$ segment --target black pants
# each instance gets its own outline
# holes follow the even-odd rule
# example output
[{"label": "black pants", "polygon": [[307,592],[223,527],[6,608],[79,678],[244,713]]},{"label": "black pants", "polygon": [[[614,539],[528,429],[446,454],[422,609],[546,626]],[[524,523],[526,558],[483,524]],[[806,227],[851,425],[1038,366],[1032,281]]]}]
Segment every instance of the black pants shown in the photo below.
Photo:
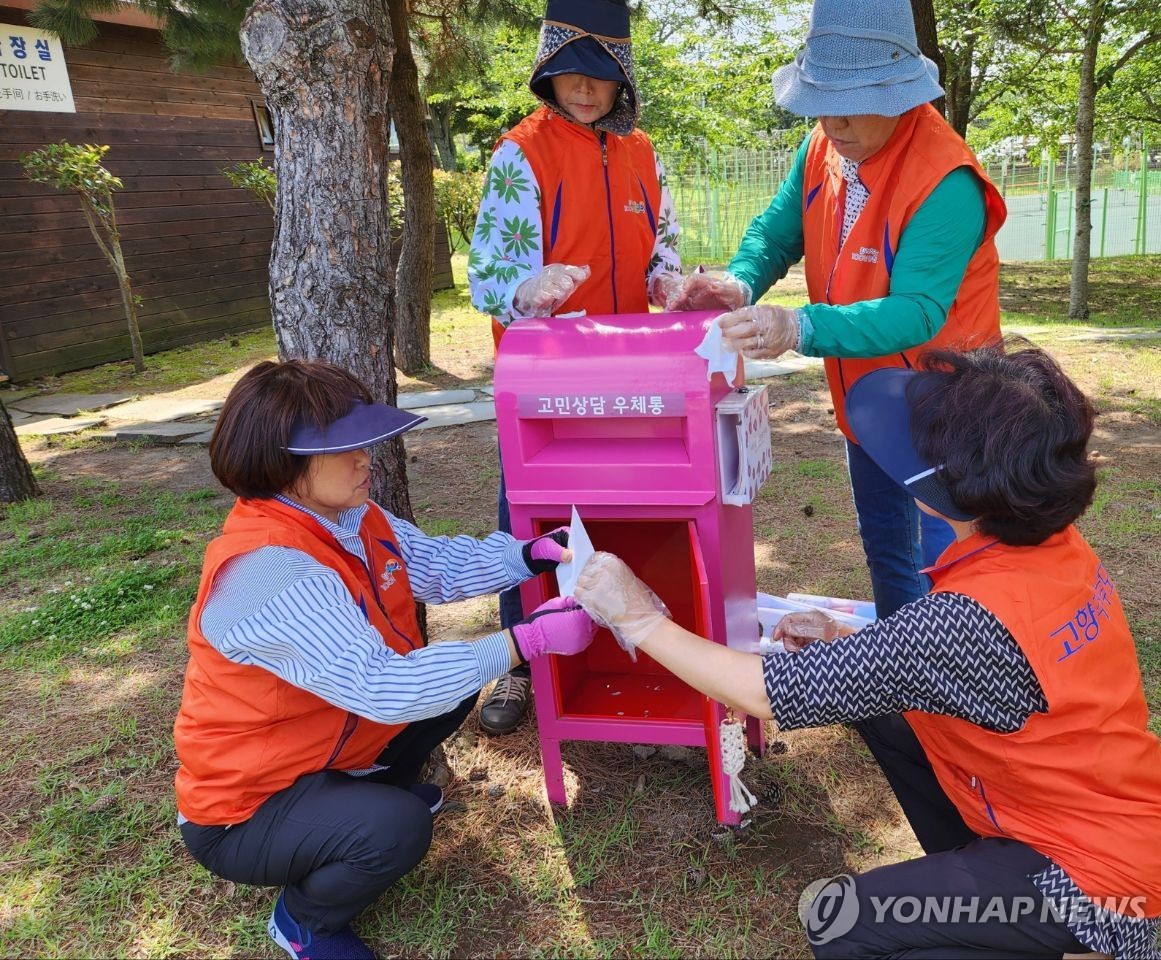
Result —
[{"label": "black pants", "polygon": [[329,935],[339,930],[424,858],[432,838],[432,816],[427,804],[408,791],[432,750],[457,730],[476,702],[475,694],[444,715],[407,725],[376,760],[390,768],[358,779],[339,772],[326,771],[307,775],[269,798],[246,822],[229,827],[182,824],[182,837],[194,858],[214,874],[234,882],[285,887],[286,908],[297,923],[317,935]]},{"label": "black pants", "polygon": [[805,918],[808,936],[816,958],[1030,958],[1089,952],[1051,911],[1030,878],[1049,865],[1049,859],[1018,840],[979,837],[970,830],[940,786],[916,736],[898,713],[862,722],[858,728],[879,763],[927,856],[857,874],[851,883],[836,882]]},{"label": "black pants", "polygon": [[[499,593],[499,611],[501,629],[509,628],[523,619],[522,601],[519,587],[512,587]],[[509,503],[507,497],[503,466],[501,461],[497,504],[498,530],[507,533],[512,533]],[[511,669],[510,673],[520,676],[530,677],[530,667],[526,662]]]}]

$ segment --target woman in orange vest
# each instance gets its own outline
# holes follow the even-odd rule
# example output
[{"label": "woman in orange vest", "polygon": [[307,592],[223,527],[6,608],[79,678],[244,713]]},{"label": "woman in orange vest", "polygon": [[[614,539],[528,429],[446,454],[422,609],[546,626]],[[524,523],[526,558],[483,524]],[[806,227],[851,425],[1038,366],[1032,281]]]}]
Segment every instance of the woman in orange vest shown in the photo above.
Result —
[{"label": "woman in orange vest", "polygon": [[[925,593],[930,583],[919,570],[936,559],[953,537],[947,524],[918,513],[906,492],[890,480],[856,444],[842,411],[846,391],[865,372],[887,366],[912,367],[919,351],[930,348],[967,349],[999,341],[998,256],[993,238],[1007,215],[1003,201],[968,147],[928,102],[942,95],[936,66],[919,51],[909,0],[815,0],[804,51],[773,75],[777,103],[794,113],[818,118],[769,208],[753,220],[723,279],[692,273],[673,305],[677,309],[723,307],[732,311],[719,319],[726,347],[752,358],[773,358],[789,349],[824,359],[837,422],[846,436],[849,475],[878,614],[882,618]],[[804,261],[810,303],[796,309],[754,303],[799,260]]]},{"label": "woman in orange vest", "polygon": [[214,474],[238,497],[219,536],[209,545],[188,629],[190,656],[174,737],[180,765],[175,779],[181,834],[193,857],[226,880],[283,888],[267,925],[271,937],[293,958],[368,958],[374,955],[349,927],[350,920],[421,861],[432,839],[432,818],[444,801],[439,787],[416,782],[431,751],[456,730],[470,711],[482,686],[535,655],[579,653],[592,640],[592,622],[575,604],[557,600],[543,606],[525,621],[478,641],[425,645],[416,621],[415,602],[442,603],[505,589],[568,559],[561,530],[522,544],[503,532],[485,538],[431,537],[370,501],[370,448],[410,429],[425,419],[374,401],[365,386],[338,366],[316,362],[259,363],[238,382],[226,399],[208,449]]},{"label": "woman in orange vest", "polygon": [[[497,350],[505,327],[517,318],[583,311],[593,314],[638,313],[663,303],[680,286],[681,266],[677,249],[678,225],[659,159],[647,135],[636,127],[640,111],[632,58],[629,12],[623,0],[549,0],[529,88],[543,105],[500,138],[490,163],[471,248],[468,270],[473,306],[491,316]],[[493,735],[514,730],[527,708],[531,683],[528,671],[521,667],[499,681],[480,711],[480,728]],[[500,598],[501,626],[518,621],[522,615],[518,591],[506,591]],[[502,471],[497,509],[501,531],[511,529]]]},{"label": "woman in orange vest", "polygon": [[885,369],[866,374],[848,393],[845,412],[855,438],[877,465],[912,495],[921,510],[948,522],[956,539],[928,571],[934,584],[931,594],[853,634],[821,611],[787,615],[775,632],[788,651],[758,657],[698,638],[658,614],[648,589],[614,556],[598,553],[582,571],[575,596],[592,615],[700,691],[726,704],[790,729],[900,714],[919,739],[910,756],[897,753],[882,767],[927,856],[822,883],[802,917],[816,957],[1048,957],[1092,951],[1119,958],[1156,958],[1161,905],[1161,742],[1147,729],[1148,713],[1134,645],[1115,584],[1074,524],[1092,499],[1097,479],[1086,449],[1095,417],[1090,403],[1046,353],[984,350],[932,353],[921,370]]}]

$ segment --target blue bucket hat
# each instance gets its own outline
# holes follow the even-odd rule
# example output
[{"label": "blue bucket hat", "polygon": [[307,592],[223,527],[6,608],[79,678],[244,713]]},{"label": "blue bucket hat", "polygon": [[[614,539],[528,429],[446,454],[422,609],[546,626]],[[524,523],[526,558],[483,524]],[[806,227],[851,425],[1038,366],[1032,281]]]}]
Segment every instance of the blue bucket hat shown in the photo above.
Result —
[{"label": "blue bucket hat", "polygon": [[959,521],[968,521],[976,518],[957,506],[941,476],[942,465],[928,463],[917,452],[912,438],[911,421],[912,404],[938,383],[939,374],[926,372],[921,379],[917,371],[898,368],[886,368],[872,371],[859,378],[848,392],[845,405],[848,420],[854,439],[880,468],[915,498],[947,517]]},{"label": "blue bucket hat", "polygon": [[296,423],[292,429],[286,449],[290,454],[315,455],[344,452],[370,447],[387,441],[411,429],[427,419],[382,403],[367,403],[360,400],[355,402],[348,413],[324,426],[302,422]]},{"label": "blue bucket hat", "polygon": [[943,95],[935,63],[923,55],[918,47],[910,0],[814,0],[805,48],[798,53],[794,62],[778,69],[773,76],[774,97],[780,106],[796,114],[809,117],[867,115],[897,116]]},{"label": "blue bucket hat", "polygon": [[621,84],[613,107],[607,115],[591,124],[592,128],[623,136],[632,132],[638,120],[640,109],[635,82],[630,33],[630,15],[624,0],[549,0],[541,29],[538,51],[529,83],[530,91],[554,112],[568,117],[556,102],[552,90],[551,77],[568,73],[575,73],[601,80],[615,81]]}]

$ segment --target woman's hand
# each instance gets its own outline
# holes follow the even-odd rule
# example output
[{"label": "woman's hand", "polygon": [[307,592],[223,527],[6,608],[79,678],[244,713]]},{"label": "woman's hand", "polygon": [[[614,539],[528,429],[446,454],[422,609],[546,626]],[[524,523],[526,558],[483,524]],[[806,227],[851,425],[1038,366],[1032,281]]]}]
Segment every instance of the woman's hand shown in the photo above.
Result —
[{"label": "woman's hand", "polygon": [[667,617],[659,607],[659,602],[649,588],[639,580],[625,563],[611,553],[597,552],[586,563],[578,579],[575,590],[575,598],[590,614],[597,623],[610,629],[629,647],[636,648],[661,624],[667,622]]},{"label": "woman's hand", "polygon": [[566,547],[570,531],[569,526],[561,526],[541,536],[525,542],[522,546],[522,557],[530,572],[536,574],[551,572],[561,563],[566,563],[572,560],[572,551]]},{"label": "woman's hand", "polygon": [[821,610],[794,611],[785,614],[774,630],[773,639],[782,641],[787,651],[793,653],[798,652],[817,639],[829,644],[839,637],[850,635],[857,631],[853,628],[843,624]]},{"label": "woman's hand", "polygon": [[511,627],[513,642],[521,659],[526,662],[534,657],[546,654],[573,655],[581,652],[589,646],[595,634],[595,624],[588,614],[572,599],[556,597],[541,605],[532,614]]},{"label": "woman's hand", "polygon": [[701,272],[686,276],[681,286],[667,300],[665,308],[668,312],[718,309],[735,310],[744,305],[748,299],[748,292],[737,279],[729,275],[722,276]]},{"label": "woman's hand", "polygon": [[651,279],[648,285],[648,296],[650,304],[660,307],[667,311],[671,309],[669,305],[677,296],[684,286],[682,273],[665,271],[657,274]]},{"label": "woman's hand", "polygon": [[797,346],[799,334],[799,325],[796,311],[784,307],[764,304],[744,307],[718,317],[716,321],[722,330],[722,344],[725,349],[752,359],[772,359]]},{"label": "woman's hand", "polygon": [[545,266],[539,273],[526,280],[517,287],[513,299],[513,306],[526,316],[549,316],[574,293],[576,289],[590,277],[591,271],[587,265],[578,266],[556,263]]}]

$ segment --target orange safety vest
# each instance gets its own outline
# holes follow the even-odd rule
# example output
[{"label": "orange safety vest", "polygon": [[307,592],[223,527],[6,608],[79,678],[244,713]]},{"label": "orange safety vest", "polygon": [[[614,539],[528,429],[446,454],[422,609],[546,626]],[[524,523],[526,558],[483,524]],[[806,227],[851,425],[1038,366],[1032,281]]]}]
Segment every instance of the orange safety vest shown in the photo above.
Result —
[{"label": "orange safety vest", "polygon": [[[556,312],[565,313],[583,310],[591,314],[640,313],[649,311],[646,276],[656,243],[661,197],[654,150],[649,137],[637,129],[627,136],[604,134],[565,119],[543,105],[500,138],[518,144],[529,163],[539,189],[544,264],[559,263],[590,266],[591,276]],[[493,333],[497,347],[505,327],[493,318]]]},{"label": "orange safety vest", "polygon": [[201,615],[217,572],[231,559],[265,546],[283,546],[303,551],[338,574],[367,619],[391,648],[403,655],[423,645],[408,577],[391,525],[380,509],[370,506],[359,530],[369,563],[349,554],[312,516],[275,500],[238,500],[228,516],[222,533],[207,548],[198,595],[191,611],[188,626],[189,661],[174,736],[180,765],[176,777],[177,807],[186,818],[199,825],[223,825],[245,822],[268,797],[292,784],[298,777],[325,769],[348,770],[369,767],[404,724],[380,724],[337,707],[261,667],[235,663],[214,649],[200,632]]},{"label": "orange safety vest", "polygon": [[[1061,866],[1086,895],[1125,915],[1161,915],[1161,743],[1147,728],[1148,714],[1135,649],[1118,594],[1101,561],[1072,525],[1036,547],[1010,547],[977,534],[951,545],[931,571],[935,592],[957,593],[973,598],[994,614],[1012,634],[1036,675],[1049,707],[1046,713],[1034,713],[1019,731],[1000,735],[963,719],[915,711],[905,713],[943,787],[971,830],[983,837],[1010,837],[1031,846]],[[997,675],[993,682],[1002,691],[1006,678]],[[1141,897],[1134,905],[1124,898]]]},{"label": "orange safety vest", "polygon": [[962,166],[971,167],[985,187],[986,222],[983,241],[969,262],[962,282],[942,327],[930,341],[901,353],[864,359],[826,358],[825,365],[838,425],[847,437],[854,440],[845,415],[845,393],[866,372],[888,366],[913,366],[919,354],[929,348],[971,349],[1000,341],[998,287],[999,259],[993,238],[1007,216],[1005,203],[966,144],[929,104],[925,104],[903,114],[887,145],[859,165],[859,175],[870,194],[866,204],[840,248],[846,185],[841,173],[840,158],[818,125],[811,135],[805,163],[803,224],[805,273],[811,303],[845,305],[889,295],[892,266],[901,236],[914,213],[949,172]]}]

